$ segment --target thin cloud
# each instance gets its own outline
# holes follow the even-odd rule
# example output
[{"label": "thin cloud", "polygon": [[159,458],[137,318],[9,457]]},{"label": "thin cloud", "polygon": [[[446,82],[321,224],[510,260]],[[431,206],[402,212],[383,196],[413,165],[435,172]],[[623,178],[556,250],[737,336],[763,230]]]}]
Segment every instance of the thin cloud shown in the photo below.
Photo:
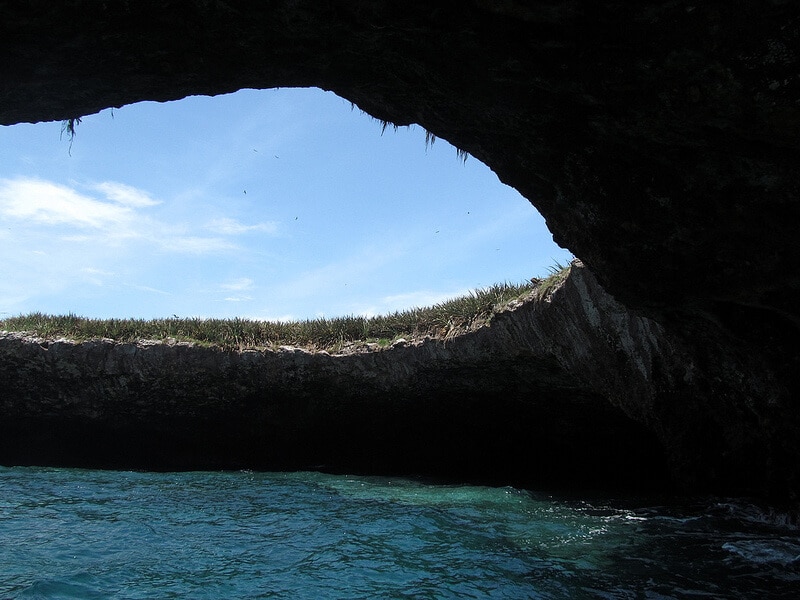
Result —
[{"label": "thin cloud", "polygon": [[224,235],[238,235],[256,232],[261,232],[272,234],[277,233],[278,225],[276,222],[265,222],[249,225],[241,223],[234,219],[228,218],[221,218],[210,222],[206,227],[210,231]]},{"label": "thin cloud", "polygon": [[170,292],[147,286],[142,285],[130,284],[125,283],[124,286],[133,289],[150,293],[166,296],[171,296],[174,295]]},{"label": "thin cloud", "polygon": [[200,255],[226,252],[236,250],[238,246],[224,239],[216,237],[212,238],[193,236],[179,236],[172,238],[163,238],[158,240],[158,244],[161,249],[171,252]]},{"label": "thin cloud", "polygon": [[80,273],[82,274],[86,281],[96,286],[103,286],[106,278],[114,277],[115,273],[91,267],[85,267],[80,269]]},{"label": "thin cloud", "polygon": [[254,285],[254,281],[249,278],[241,278],[220,285],[220,289],[228,291],[243,291],[247,290],[252,289]]},{"label": "thin cloud", "polygon": [[152,198],[147,192],[118,182],[103,182],[90,187],[101,192],[109,199],[119,204],[133,208],[141,208],[154,206],[162,203]]},{"label": "thin cloud", "polygon": [[286,282],[283,286],[285,291],[282,295],[293,299],[323,296],[332,289],[339,289],[350,281],[356,281],[364,279],[385,270],[386,266],[405,255],[407,251],[402,242],[387,244],[383,247],[365,246],[341,260],[325,264],[319,267],[304,272]]},{"label": "thin cloud", "polygon": [[254,281],[249,278],[239,278],[219,285],[219,290],[227,292],[239,292],[239,294],[227,296],[222,299],[226,302],[236,303],[247,302],[254,300],[253,296],[241,293],[254,289]]}]

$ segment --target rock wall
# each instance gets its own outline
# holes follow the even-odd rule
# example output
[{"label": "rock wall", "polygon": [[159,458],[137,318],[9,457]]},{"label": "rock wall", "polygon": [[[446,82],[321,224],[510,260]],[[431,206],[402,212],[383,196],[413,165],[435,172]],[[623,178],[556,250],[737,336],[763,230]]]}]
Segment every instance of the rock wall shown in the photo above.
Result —
[{"label": "rock wall", "polygon": [[[652,395],[652,367],[665,351],[658,326],[619,312],[609,320],[591,321],[611,301],[582,266],[576,266],[567,281],[545,301],[534,294],[525,302],[496,316],[489,325],[447,340],[429,338],[397,343],[388,349],[337,355],[298,349],[228,351],[173,343],[118,343],[108,340],[82,342],[41,340],[11,333],[0,334],[0,385],[4,391],[0,405],[0,463],[35,463],[146,468],[319,468],[386,473],[399,472],[540,485],[566,485],[579,476],[582,485],[663,485],[669,477],[656,436],[607,401],[629,387],[644,398]],[[627,374],[634,386],[602,374],[623,364],[636,364]],[[622,361],[608,345],[611,338],[626,340]]]},{"label": "rock wall", "polygon": [[536,294],[495,316],[489,325],[447,340],[430,338],[394,344],[391,348],[339,355],[297,349],[228,351],[179,343],[42,340],[15,333],[0,333],[0,386],[4,391],[0,405],[0,463],[55,464],[164,469],[239,468],[356,470],[361,472],[419,474],[541,486],[632,488],[679,486],[695,490],[787,493],[786,484],[797,479],[799,448],[776,445],[767,422],[743,436],[724,404],[712,400],[727,383],[707,391],[708,373],[701,372],[700,357],[651,319],[634,315],[602,290],[587,268],[577,261],[564,282],[543,299]]},{"label": "rock wall", "polygon": [[[797,477],[787,477],[781,486],[775,473],[790,472],[795,456],[800,389],[800,245],[796,240],[800,211],[800,3],[783,0],[644,1],[631,6],[604,0],[465,1],[173,0],[107,1],[76,0],[66,3],[0,2],[0,123],[71,118],[136,101],[177,99],[190,94],[217,94],[247,87],[316,86],[336,92],[378,118],[400,124],[418,123],[489,165],[503,181],[519,190],[541,211],[558,242],[574,251],[592,270],[604,288],[627,307],[653,318],[685,360],[683,380],[671,371],[661,394],[649,399],[620,387],[618,403],[646,418],[697,485],[707,481],[738,481],[753,476],[748,488],[798,494]],[[596,376],[596,385],[626,382],[625,369]],[[698,459],[683,457],[677,449],[695,445]],[[672,425],[672,418],[685,424],[682,434]]]}]

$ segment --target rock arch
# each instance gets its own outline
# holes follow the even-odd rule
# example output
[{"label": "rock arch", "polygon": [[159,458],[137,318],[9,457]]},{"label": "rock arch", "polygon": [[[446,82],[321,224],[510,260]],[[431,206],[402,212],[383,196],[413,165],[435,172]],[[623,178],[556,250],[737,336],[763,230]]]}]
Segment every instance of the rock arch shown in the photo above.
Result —
[{"label": "rock arch", "polygon": [[0,77],[1,123],[66,119],[141,100],[169,100],[193,94],[218,94],[246,87],[315,86],[336,92],[377,118],[400,124],[417,123],[488,164],[503,180],[529,198],[545,216],[558,241],[590,265],[608,289],[632,305],[653,307],[731,302],[797,314],[799,280],[780,264],[796,264],[800,253],[788,228],[798,220],[798,60],[793,43],[800,35],[799,12],[792,2],[751,1],[735,7],[720,1],[697,6],[655,1],[622,11],[614,3],[558,1],[538,2],[357,2],[180,0],[168,2],[74,2],[64,6],[4,3]]},{"label": "rock arch", "polygon": [[[559,242],[579,256],[611,294],[631,308],[650,315],[698,353],[692,368],[704,374],[688,396],[705,398],[697,410],[726,436],[754,422],[764,429],[755,443],[769,455],[778,447],[783,462],[800,457],[796,438],[800,320],[800,250],[796,237],[800,214],[800,55],[800,9],[796,3],[777,0],[686,2],[650,1],[623,8],[616,2],[570,0],[435,2],[276,0],[155,0],[99,2],[76,0],[68,3],[0,2],[0,123],[67,119],[141,100],[173,100],[192,94],[218,94],[246,87],[314,86],[333,91],[379,119],[399,124],[417,123],[482,161],[537,206]],[[799,489],[797,468],[791,488]]]}]

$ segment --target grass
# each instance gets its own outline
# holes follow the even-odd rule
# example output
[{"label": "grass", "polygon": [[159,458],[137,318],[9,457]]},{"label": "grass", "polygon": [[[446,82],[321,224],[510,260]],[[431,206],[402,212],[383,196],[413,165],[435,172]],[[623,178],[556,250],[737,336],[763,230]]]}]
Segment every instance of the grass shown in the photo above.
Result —
[{"label": "grass", "polygon": [[69,142],[69,153],[71,156],[71,151],[74,140],[76,133],[76,128],[81,122],[81,117],[75,117],[62,121],[61,132],[61,138],[66,132]]},{"label": "grass", "polygon": [[0,320],[0,330],[22,332],[48,339],[64,338],[79,341],[108,338],[121,342],[148,340],[164,341],[171,338],[177,341],[236,350],[251,348],[277,348],[283,345],[338,352],[349,346],[372,343],[379,347],[386,347],[400,338],[413,339],[427,336],[445,338],[489,322],[494,315],[512,301],[535,290],[538,297],[545,297],[555,285],[566,277],[569,267],[558,265],[552,269],[549,277],[520,284],[498,284],[425,308],[416,308],[376,317],[351,316],[288,322],[273,322],[238,318],[228,319],[172,318],[146,320],[140,319],[89,319],[71,314],[58,316],[35,313]]},{"label": "grass", "polygon": [[[381,134],[382,136],[390,125],[394,130],[396,132],[399,126],[396,124],[386,120],[373,117],[364,111],[360,112],[378,121],[381,125]],[[437,138],[433,133],[426,129],[425,130],[425,144],[426,150],[434,144]],[[467,151],[455,146],[458,159],[463,163],[465,163],[470,154]],[[351,109],[355,109],[356,105],[351,102]]]},{"label": "grass", "polygon": [[76,134],[76,130],[77,126],[81,123],[82,119],[79,117],[75,117],[62,121],[61,133],[62,137],[64,133],[66,133],[70,141],[73,141]]}]

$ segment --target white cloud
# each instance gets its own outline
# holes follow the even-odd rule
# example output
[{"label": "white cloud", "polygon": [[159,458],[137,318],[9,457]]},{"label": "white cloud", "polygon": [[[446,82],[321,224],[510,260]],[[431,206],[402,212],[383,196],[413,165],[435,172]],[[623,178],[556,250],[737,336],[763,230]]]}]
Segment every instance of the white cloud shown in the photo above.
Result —
[{"label": "white cloud", "polygon": [[197,255],[219,253],[237,249],[236,245],[224,239],[215,237],[213,238],[193,236],[178,236],[172,237],[167,235],[165,236],[160,236],[155,240],[160,248],[167,251],[188,254],[195,254]]},{"label": "white cloud", "polygon": [[[90,187],[103,193],[107,200],[100,200],[81,193],[70,187],[40,179],[18,178],[14,179],[0,179],[0,217],[16,229],[53,228],[61,241],[72,243],[94,244],[101,248],[120,247],[135,241],[144,242],[161,251],[195,255],[221,253],[238,249],[237,245],[224,238],[224,234],[215,236],[187,235],[186,227],[179,224],[159,220],[142,211],[161,203],[152,199],[148,193],[133,187],[113,182],[104,182]],[[51,237],[54,231],[38,229],[31,232],[41,237]]]},{"label": "white cloud", "polygon": [[[171,204],[162,208],[148,193],[129,186],[111,182],[81,187],[26,177],[0,178],[0,262],[3,266],[0,282],[0,311],[17,313],[38,310],[40,306],[57,305],[59,310],[70,310],[93,296],[93,289],[105,288],[104,294],[114,293],[122,286],[148,294],[154,311],[160,306],[158,297],[173,298],[170,281],[180,281],[186,274],[199,273],[197,256],[211,261],[232,252],[245,252],[231,237],[221,234],[210,235],[204,224],[204,214],[196,210],[180,213],[181,207]],[[235,287],[220,295],[245,298],[247,281],[228,282]],[[172,304],[159,310],[174,310]]]},{"label": "white cloud", "polygon": [[121,183],[113,182],[103,182],[98,184],[93,185],[92,188],[102,192],[107,198],[124,206],[135,208],[140,208],[158,205],[160,201],[152,199],[148,193],[144,191]]},{"label": "white cloud", "polygon": [[18,178],[20,179],[0,179],[0,215],[9,219],[29,224],[35,224],[95,229],[117,228],[130,226],[135,214],[127,207],[100,201],[83,195],[68,187],[37,179]]},{"label": "white cloud", "polygon": [[227,283],[220,284],[220,288],[223,290],[230,291],[243,291],[248,290],[253,288],[254,282],[252,279],[246,278],[240,278]]},{"label": "white cloud", "polygon": [[230,218],[221,218],[210,222],[206,228],[216,233],[224,235],[239,235],[254,232],[262,232],[270,234],[277,234],[278,226],[277,222],[264,222],[251,225],[247,225]]}]

